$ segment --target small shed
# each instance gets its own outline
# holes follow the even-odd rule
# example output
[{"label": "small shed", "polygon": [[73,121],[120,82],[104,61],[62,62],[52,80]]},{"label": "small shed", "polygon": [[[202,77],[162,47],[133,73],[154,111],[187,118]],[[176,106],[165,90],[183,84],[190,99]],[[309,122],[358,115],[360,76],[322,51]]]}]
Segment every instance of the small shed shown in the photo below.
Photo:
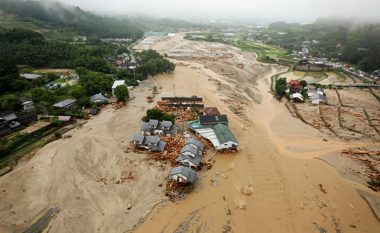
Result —
[{"label": "small shed", "polygon": [[112,87],[112,95],[115,96],[115,93],[114,92],[116,88],[117,87],[121,85],[125,85],[125,80],[115,80]]},{"label": "small shed", "polygon": [[65,99],[65,100],[58,102],[53,105],[52,106],[59,109],[67,109],[72,108],[75,104],[77,100],[75,99]]}]

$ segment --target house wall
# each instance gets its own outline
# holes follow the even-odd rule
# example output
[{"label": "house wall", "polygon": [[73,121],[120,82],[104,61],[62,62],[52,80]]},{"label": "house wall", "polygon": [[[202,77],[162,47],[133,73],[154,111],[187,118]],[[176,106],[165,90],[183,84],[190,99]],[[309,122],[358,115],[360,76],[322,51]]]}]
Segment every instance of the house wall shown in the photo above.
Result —
[{"label": "house wall", "polygon": [[148,136],[152,135],[150,131],[141,131],[141,134],[147,136]]},{"label": "house wall", "polygon": [[[221,144],[219,148],[216,149],[220,150],[227,149],[236,148],[238,145],[237,143],[230,141],[222,144]],[[233,147],[234,143],[236,146],[236,147]]]},{"label": "house wall", "polygon": [[181,183],[187,183],[187,178],[180,174],[176,174],[172,176],[171,179]]},{"label": "house wall", "polygon": [[194,155],[194,154],[187,151],[187,152],[182,153],[182,154],[192,156],[190,157],[194,157],[197,155]]},{"label": "house wall", "polygon": [[185,166],[192,168],[196,168],[197,166],[193,163],[188,160],[188,159],[184,159],[186,160],[179,161],[179,163]]},{"label": "house wall", "polygon": [[163,134],[163,130],[157,130],[157,129],[152,132],[156,135],[162,135]]},{"label": "house wall", "polygon": [[194,148],[198,149],[197,146],[191,143],[190,144],[186,144]]}]

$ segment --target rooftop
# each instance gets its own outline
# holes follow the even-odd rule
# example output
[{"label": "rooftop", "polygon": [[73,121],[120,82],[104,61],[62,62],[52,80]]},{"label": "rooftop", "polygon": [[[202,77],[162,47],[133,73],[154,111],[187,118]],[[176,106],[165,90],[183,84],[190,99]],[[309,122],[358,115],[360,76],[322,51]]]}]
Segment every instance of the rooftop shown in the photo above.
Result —
[{"label": "rooftop", "polygon": [[185,145],[181,150],[180,152],[181,154],[187,152],[189,152],[195,155],[196,156],[200,155],[199,154],[199,153],[198,149],[195,148],[189,145]]},{"label": "rooftop", "polygon": [[74,99],[65,99],[65,100],[58,102],[53,105],[53,107],[59,108],[63,108],[75,103],[78,100]]},{"label": "rooftop", "polygon": [[155,144],[159,141],[159,137],[157,136],[146,136],[145,138],[145,142],[148,144]]},{"label": "rooftop", "polygon": [[237,143],[237,141],[235,137],[231,131],[229,127],[223,124],[219,124],[215,126],[214,125],[213,129],[221,145],[222,144],[231,141]]},{"label": "rooftop", "polygon": [[32,80],[37,79],[43,77],[43,75],[34,74],[30,73],[27,73],[23,74],[20,76],[26,79]]},{"label": "rooftop", "polygon": [[148,125],[154,128],[158,128],[157,127],[159,123],[159,121],[154,119],[150,119],[148,123]]},{"label": "rooftop", "polygon": [[175,175],[180,174],[186,177],[188,182],[191,183],[195,183],[196,179],[196,172],[190,168],[182,166],[181,166],[173,168],[170,172],[170,176],[171,176]]},{"label": "rooftop", "polygon": [[96,95],[92,95],[90,98],[90,102],[104,101],[108,101],[108,98],[107,98],[101,94],[94,94]]},{"label": "rooftop", "polygon": [[125,84],[125,80],[115,80],[113,84],[112,89],[114,89],[118,86],[123,85]]},{"label": "rooftop", "polygon": [[149,145],[149,149],[152,151],[156,151],[161,152],[165,150],[166,142],[162,141],[157,141],[159,142],[155,145]]},{"label": "rooftop", "polygon": [[133,142],[143,143],[145,138],[143,135],[139,134],[135,134],[133,137]]},{"label": "rooftop", "polygon": [[220,114],[219,110],[215,107],[205,107],[203,111],[206,115],[220,115]]},{"label": "rooftop", "polygon": [[194,157],[183,154],[181,154],[177,157],[176,161],[179,162],[186,160],[188,160],[196,166],[200,166],[199,165],[201,162],[201,158],[200,156],[196,156]]},{"label": "rooftop", "polygon": [[319,94],[312,94],[314,95],[310,95],[312,96],[310,97],[312,101],[317,100],[324,101],[328,100],[326,98],[326,96]]},{"label": "rooftop", "polygon": [[15,113],[15,112],[8,110],[3,110],[5,111],[0,111],[0,120],[3,121],[12,121],[17,119],[18,118]]},{"label": "rooftop", "polygon": [[227,115],[207,115],[203,116],[199,116],[199,120],[201,125],[217,124],[220,123],[224,124],[228,124],[228,119]]},{"label": "rooftop", "polygon": [[191,139],[187,139],[185,143],[185,145],[192,144],[196,146],[197,146],[198,150],[203,151],[204,149],[204,145],[201,141],[197,140],[194,138],[189,138]]},{"label": "rooftop", "polygon": [[203,101],[203,98],[202,97],[192,96],[190,97],[162,97],[163,102],[164,101],[166,101],[177,102],[175,101],[184,102],[188,101],[193,102],[199,102]]}]

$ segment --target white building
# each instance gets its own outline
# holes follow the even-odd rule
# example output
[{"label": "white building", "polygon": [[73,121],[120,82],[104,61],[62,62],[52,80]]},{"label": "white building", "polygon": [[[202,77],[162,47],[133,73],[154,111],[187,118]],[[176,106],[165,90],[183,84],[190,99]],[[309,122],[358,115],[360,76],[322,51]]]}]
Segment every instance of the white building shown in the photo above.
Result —
[{"label": "white building", "polygon": [[125,80],[115,80],[112,87],[112,95],[115,96],[115,93],[114,92],[116,88],[117,87],[121,85],[125,85]]}]

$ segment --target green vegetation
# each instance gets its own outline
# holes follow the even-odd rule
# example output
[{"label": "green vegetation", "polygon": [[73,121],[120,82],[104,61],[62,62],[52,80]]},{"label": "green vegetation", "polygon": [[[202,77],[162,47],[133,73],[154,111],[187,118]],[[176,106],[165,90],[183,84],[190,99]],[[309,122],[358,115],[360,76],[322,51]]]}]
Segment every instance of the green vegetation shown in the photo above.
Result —
[{"label": "green vegetation", "polygon": [[121,86],[117,86],[115,90],[115,94],[119,102],[120,101],[125,101],[129,99],[129,94],[128,87],[125,85],[119,85]]},{"label": "green vegetation", "polygon": [[50,134],[61,128],[63,124],[61,122],[55,121],[50,124],[46,126],[31,133],[20,133],[12,137],[8,137],[4,138],[1,139],[0,152],[0,161],[2,162],[12,154],[25,148],[30,145],[49,134]]},{"label": "green vegetation", "polygon": [[248,41],[244,39],[241,35],[230,36],[224,38],[222,33],[216,32],[212,32],[208,33],[190,33],[185,36],[185,39],[201,41],[217,42],[229,44],[239,48],[244,51],[256,52],[258,56],[258,61],[266,63],[277,63],[286,65],[290,65],[296,62],[295,58],[289,54],[287,50],[257,41]]},{"label": "green vegetation", "polygon": [[210,32],[208,33],[189,33],[183,38],[190,40],[201,41],[216,42],[225,43],[225,41],[224,41],[221,33],[215,32]]},{"label": "green vegetation", "polygon": [[140,65],[137,69],[137,73],[138,72],[143,74],[143,76],[152,75],[174,71],[175,67],[175,64],[166,59],[161,55],[157,52],[154,50],[150,49],[141,52],[136,55],[140,61]]},{"label": "green vegetation", "polygon": [[[23,29],[4,29],[0,28],[0,53],[4,55],[0,59],[0,110],[5,109],[17,109],[19,104],[19,98],[26,95],[32,98],[34,102],[38,104],[38,110],[47,110],[54,113],[63,114],[63,112],[57,112],[51,105],[67,98],[74,98],[78,100],[79,106],[89,106],[89,96],[99,93],[108,94],[111,92],[111,86],[115,79],[121,79],[125,80],[127,85],[138,85],[137,81],[146,79],[148,75],[153,75],[161,73],[173,71],[176,66],[152,49],[135,54],[136,59],[141,65],[133,72],[126,70],[119,70],[107,59],[114,57],[118,54],[124,52],[131,53],[124,47],[103,43],[96,37],[90,38],[87,43],[75,44],[59,41],[48,41],[39,33]],[[28,68],[21,68],[29,72],[35,67],[68,68],[76,69],[79,79],[79,84],[69,85],[55,89],[46,88],[45,84],[51,82],[58,84],[62,83],[58,76],[53,74],[49,74],[42,78],[30,81],[20,77],[20,69],[21,65]],[[82,115],[79,110],[71,112],[64,112],[64,114],[68,114],[79,117]]]},{"label": "green vegetation", "polygon": [[16,20],[25,26],[32,25],[36,28],[50,28],[73,31],[87,36],[94,35],[102,37],[120,37],[138,39],[143,36],[143,31],[136,27],[134,23],[127,19],[119,19],[105,16],[103,17],[84,11],[78,7],[69,6],[55,1],[49,2],[45,1],[19,0],[2,0],[0,3],[0,9],[2,9],[4,14],[12,16],[14,20]]},{"label": "green vegetation", "polygon": [[[274,23],[269,26],[265,33],[271,37],[271,43],[289,50],[300,50],[301,43],[306,40],[311,42],[311,52],[313,56],[340,59],[348,63],[357,65],[362,70],[371,72],[380,68],[380,39],[380,24],[354,26],[353,22],[344,20],[332,19],[318,19],[315,23],[306,25],[292,24],[281,22]],[[278,32],[284,32],[284,34],[279,35]]]},{"label": "green vegetation", "polygon": [[143,121],[147,122],[151,119],[153,119],[161,121],[167,120],[165,121],[171,121],[174,125],[175,121],[175,115],[173,114],[169,114],[162,111],[158,109],[149,109],[151,110],[147,110],[146,114],[147,115],[142,118]]},{"label": "green vegetation", "polygon": [[261,62],[270,63],[277,63],[281,64],[288,65],[292,64],[296,62],[295,58],[289,54],[287,50],[264,44],[260,42],[254,41],[247,41],[239,39],[235,39],[237,40],[233,40],[232,44],[237,47],[238,47],[244,51],[256,52],[258,56],[258,60]]},{"label": "green vegetation", "polygon": [[280,99],[286,95],[287,83],[286,78],[280,78],[276,80],[275,85],[275,90],[276,96],[279,100]]},{"label": "green vegetation", "polygon": [[0,28],[0,54],[7,58],[7,67],[10,67],[15,64],[20,65],[28,65],[34,67],[70,68],[82,67],[99,72],[109,73],[113,72],[112,65],[103,58],[112,55],[112,51],[116,49],[114,46],[102,43],[83,45],[74,44],[75,45],[59,41],[48,41],[39,33],[23,29],[4,29]]}]

